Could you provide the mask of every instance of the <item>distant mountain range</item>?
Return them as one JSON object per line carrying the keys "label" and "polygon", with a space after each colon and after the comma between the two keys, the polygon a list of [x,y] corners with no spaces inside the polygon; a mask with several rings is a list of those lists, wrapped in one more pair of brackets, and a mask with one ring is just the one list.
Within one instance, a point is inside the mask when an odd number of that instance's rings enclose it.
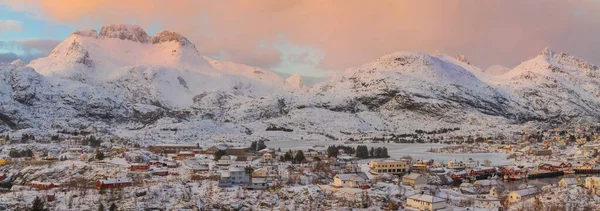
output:
{"label": "distant mountain range", "polygon": [[[546,48],[536,56],[511,69],[495,65],[484,71],[468,63],[465,56],[431,55],[413,52],[398,52],[383,56],[370,63],[335,74],[326,79],[283,74],[241,64],[216,60],[200,55],[193,44],[179,33],[164,30],[150,37],[140,26],[117,24],[102,27],[99,33],[94,30],[77,30],[54,49],[49,55],[26,64],[21,61],[0,64],[0,131],[18,131],[32,133],[52,133],[56,130],[89,128],[106,129],[116,135],[153,141],[176,140],[192,141],[200,136],[213,140],[236,139],[252,140],[265,137],[327,139],[342,139],[352,136],[369,134],[376,135],[404,133],[420,129],[425,130],[460,127],[467,131],[477,131],[488,128],[499,131],[509,127],[579,125],[594,124],[600,120],[600,79],[598,67],[568,54],[554,52]],[[290,128],[285,132],[265,132],[269,126]],[[178,128],[179,134],[162,134],[165,128]]]}

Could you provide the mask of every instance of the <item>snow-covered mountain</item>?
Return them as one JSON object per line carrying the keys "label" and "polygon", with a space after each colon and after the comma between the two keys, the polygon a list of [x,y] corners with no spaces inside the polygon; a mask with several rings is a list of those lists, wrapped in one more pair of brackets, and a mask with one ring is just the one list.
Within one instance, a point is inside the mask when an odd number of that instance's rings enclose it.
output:
{"label": "snow-covered mountain", "polygon": [[484,71],[486,74],[495,75],[501,75],[506,73],[511,70],[510,68],[499,65],[493,65],[489,67]]}
{"label": "snow-covered mountain", "polygon": [[214,139],[231,136],[246,139],[284,135],[264,131],[267,126],[285,127],[294,130],[295,137],[343,137],[358,133],[388,134],[409,132],[419,129],[430,130],[445,127],[480,128],[517,125],[595,123],[600,118],[600,82],[597,67],[565,53],[555,53],[546,48],[537,56],[511,69],[496,67],[484,71],[468,62],[465,56],[431,55],[413,52],[399,52],[385,55],[372,62],[334,74],[330,79],[308,88],[299,73],[285,79],[276,73],[263,69],[230,62],[216,60],[199,54],[195,46],[185,37],[175,32],[163,31],[149,36],[139,25],[106,25],[98,32],[94,30],[77,30],[61,43],[46,57],[35,60],[26,65],[21,61],[0,65],[0,131],[23,129],[49,132],[63,128],[82,128],[89,127],[112,128],[118,134],[153,140],[157,138],[147,134],[161,133],[161,128],[177,128],[182,131],[173,140],[182,136]]}

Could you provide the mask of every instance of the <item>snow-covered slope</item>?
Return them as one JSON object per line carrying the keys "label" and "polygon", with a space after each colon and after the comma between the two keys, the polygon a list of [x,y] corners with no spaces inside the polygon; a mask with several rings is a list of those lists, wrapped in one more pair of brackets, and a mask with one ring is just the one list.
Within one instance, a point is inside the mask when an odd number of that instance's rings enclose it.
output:
{"label": "snow-covered slope", "polygon": [[501,75],[506,73],[512,69],[499,65],[493,65],[489,67],[483,72],[490,75]]}
{"label": "snow-covered slope", "polygon": [[149,37],[141,27],[133,25],[109,25],[103,27],[98,35],[95,30],[76,31],[56,47],[49,56],[32,61],[29,66],[45,76],[62,78],[76,81],[104,89],[113,94],[122,96],[130,102],[155,105],[160,107],[176,109],[186,109],[195,104],[194,97],[203,93],[219,91],[231,92],[253,98],[268,94],[293,91],[293,87],[285,86],[284,80],[277,75],[269,71],[229,62],[216,61],[200,55],[193,44],[186,38],[175,32],[163,31]]}
{"label": "snow-covered slope", "polygon": [[502,85],[512,90],[513,94],[522,98],[528,108],[538,114],[540,118],[554,120],[560,123],[576,120],[593,122],[598,120],[600,116],[600,110],[597,109],[600,104],[600,77],[598,67],[566,53],[556,53],[546,48],[536,57],[520,64],[512,70],[500,77],[509,78],[509,82]]}
{"label": "snow-covered slope", "polygon": [[411,132],[418,129],[429,130],[441,128],[492,128],[501,125],[594,123],[600,119],[600,78],[597,67],[567,54],[553,52],[546,49],[536,57],[523,63],[508,72],[506,68],[495,67],[484,71],[468,62],[465,56],[453,57],[443,54],[433,56],[414,52],[398,52],[383,56],[372,62],[334,74],[330,79],[308,88],[299,73],[285,79],[274,72],[231,62],[218,61],[199,54],[195,46],[185,37],[175,32],[163,31],[149,36],[141,27],[132,25],[109,25],[101,28],[100,33],[94,30],[77,30],[56,47],[48,57],[36,59],[25,67],[23,61],[0,65],[0,131],[12,129],[49,129],[94,127],[109,128],[116,133],[142,139],[155,140],[164,128],[177,128],[181,131],[174,140],[202,137],[206,139],[237,139],[246,140],[278,135],[265,130],[269,125],[293,129],[294,137],[344,137],[359,133],[385,134]]}
{"label": "snow-covered slope", "polygon": [[117,96],[109,95],[102,90],[88,85],[73,81],[46,77],[36,72],[31,67],[20,67],[0,62],[0,125],[4,125],[5,129],[10,128],[39,128],[60,127],[70,122],[74,126],[79,125],[79,118],[94,120],[100,120],[108,122],[122,121],[131,115],[127,108],[127,103]]}

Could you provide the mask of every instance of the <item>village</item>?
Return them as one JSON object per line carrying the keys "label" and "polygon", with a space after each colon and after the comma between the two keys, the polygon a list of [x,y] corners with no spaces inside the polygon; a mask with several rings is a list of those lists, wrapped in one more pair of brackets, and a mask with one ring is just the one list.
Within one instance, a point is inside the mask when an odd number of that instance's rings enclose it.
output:
{"label": "village", "polygon": [[[26,135],[0,137],[0,209],[19,210],[40,206],[52,210],[301,210],[372,209],[377,210],[565,210],[569,209],[600,210],[600,169],[598,152],[600,141],[595,128],[569,130],[523,131],[495,137],[456,137],[444,139],[454,141],[446,146],[428,150],[433,159],[416,159],[410,156],[391,156],[387,147],[370,147],[368,142],[353,146],[348,142],[297,150],[269,147],[270,142],[262,140],[254,141],[247,146],[218,144],[208,146],[192,143],[141,144],[129,140],[104,138],[101,133],[95,132],[63,136],[52,136],[47,139]],[[505,153],[508,163],[496,164],[487,159],[435,160],[435,154],[470,153],[491,153]]]}

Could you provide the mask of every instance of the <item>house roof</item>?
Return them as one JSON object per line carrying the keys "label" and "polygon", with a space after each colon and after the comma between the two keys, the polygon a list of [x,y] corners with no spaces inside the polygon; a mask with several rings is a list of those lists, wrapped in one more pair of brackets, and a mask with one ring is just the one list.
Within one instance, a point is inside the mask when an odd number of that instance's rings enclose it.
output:
{"label": "house roof", "polygon": [[425,194],[417,194],[410,196],[407,198],[414,200],[423,201],[427,202],[434,203],[444,202],[445,200],[442,198],[437,197]]}
{"label": "house roof", "polygon": [[568,185],[574,185],[579,183],[579,181],[575,178],[565,178],[561,179],[565,181],[564,182]]}
{"label": "house roof", "polygon": [[460,187],[469,187],[474,186],[472,183],[464,182],[460,184]]}
{"label": "house roof", "polygon": [[410,173],[410,174],[403,177],[404,178],[414,180],[420,177],[420,176],[424,176],[422,174],[416,173]]}
{"label": "house roof", "polygon": [[102,183],[100,184],[115,184],[128,183],[132,183],[132,179],[128,178],[116,178],[112,179],[98,180]]}
{"label": "house roof", "polygon": [[267,183],[267,179],[265,178],[252,178],[252,183]]}
{"label": "house roof", "polygon": [[478,180],[477,183],[478,184],[482,186],[499,186],[503,184],[500,181],[496,180],[489,180],[485,179],[487,180]]}
{"label": "house roof", "polygon": [[363,181],[364,179],[358,175],[356,174],[340,174],[336,175],[340,180],[345,181],[353,180],[354,181]]}
{"label": "house roof", "polygon": [[538,188],[534,187],[532,188],[528,188],[516,191],[513,192],[517,194],[520,196],[527,196],[532,195],[538,193]]}
{"label": "house roof", "polygon": [[152,146],[157,147],[181,147],[194,148],[198,146],[195,144],[156,144]]}

